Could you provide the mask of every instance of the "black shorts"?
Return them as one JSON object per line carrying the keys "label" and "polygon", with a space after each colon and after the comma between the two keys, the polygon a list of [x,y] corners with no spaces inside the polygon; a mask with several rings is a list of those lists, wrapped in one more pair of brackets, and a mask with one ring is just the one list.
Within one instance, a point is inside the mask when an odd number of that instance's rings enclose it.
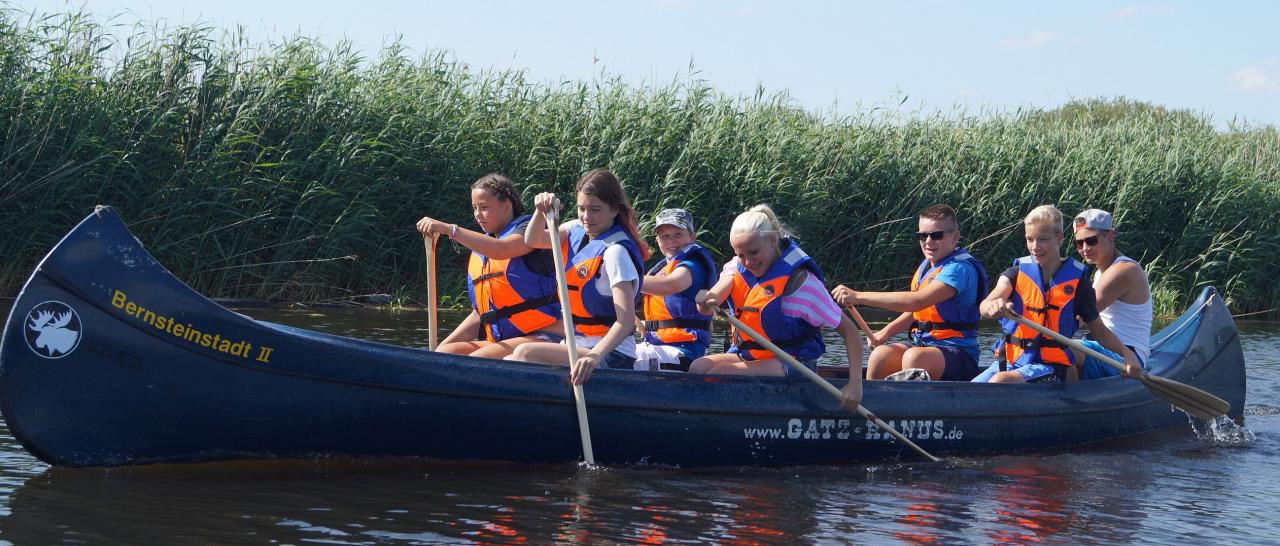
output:
{"label": "black shorts", "polygon": [[940,380],[949,381],[970,381],[979,374],[978,362],[966,351],[958,347],[941,345],[933,345],[932,347],[941,351],[944,357],[944,371]]}

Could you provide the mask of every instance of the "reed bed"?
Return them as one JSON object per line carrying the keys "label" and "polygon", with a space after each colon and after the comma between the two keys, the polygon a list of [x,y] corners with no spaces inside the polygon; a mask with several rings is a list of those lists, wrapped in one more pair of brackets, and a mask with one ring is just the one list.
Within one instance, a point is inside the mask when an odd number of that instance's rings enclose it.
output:
{"label": "reed bed", "polygon": [[[579,174],[602,165],[620,174],[642,216],[671,205],[690,209],[704,227],[700,239],[727,256],[727,229],[736,213],[758,202],[771,203],[827,271],[828,279],[867,289],[904,289],[920,254],[912,236],[917,210],[936,202],[950,203],[961,211],[963,238],[993,273],[1024,253],[1019,219],[1036,204],[1055,203],[1069,215],[1088,206],[1113,210],[1122,231],[1122,249],[1148,266],[1161,312],[1176,312],[1203,286],[1217,286],[1238,313],[1280,308],[1280,285],[1274,281],[1280,244],[1280,140],[1274,126],[1216,129],[1203,116],[1120,99],[1076,102],[1052,111],[914,113],[889,110],[839,115],[807,113],[784,94],[726,95],[693,77],[664,84],[631,85],[607,76],[588,82],[534,82],[518,71],[471,70],[443,51],[414,56],[395,44],[371,56],[301,36],[273,43],[251,42],[241,34],[200,27],[111,26],[76,13],[33,18],[6,7],[0,18],[0,294],[15,294],[42,254],[97,203],[115,205],[161,263],[207,295],[287,301],[336,299],[386,291],[419,302],[424,296],[422,244],[412,225],[423,214],[470,226],[468,184],[486,172],[505,172],[523,185],[526,201],[538,191],[570,192]],[[451,302],[464,299],[461,272],[467,256],[442,243],[440,281]]]}

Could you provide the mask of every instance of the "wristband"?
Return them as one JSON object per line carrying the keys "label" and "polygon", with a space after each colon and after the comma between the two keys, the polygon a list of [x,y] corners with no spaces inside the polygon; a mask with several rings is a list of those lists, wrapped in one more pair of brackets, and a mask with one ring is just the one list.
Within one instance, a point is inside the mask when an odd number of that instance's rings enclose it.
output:
{"label": "wristband", "polygon": [[459,228],[457,224],[453,224],[450,232],[449,236],[451,240],[455,239]]}

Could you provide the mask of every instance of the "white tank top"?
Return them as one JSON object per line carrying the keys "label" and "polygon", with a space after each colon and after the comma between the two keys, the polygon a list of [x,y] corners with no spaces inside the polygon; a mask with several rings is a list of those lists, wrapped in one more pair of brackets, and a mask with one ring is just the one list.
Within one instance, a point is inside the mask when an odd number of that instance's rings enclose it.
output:
{"label": "white tank top", "polygon": [[[1118,299],[1098,313],[1104,325],[1115,333],[1122,343],[1131,347],[1144,363],[1148,362],[1150,351],[1150,342],[1153,312],[1152,299],[1149,293],[1147,300],[1141,304],[1133,304],[1124,302]],[[1129,257],[1121,255],[1116,258],[1112,265],[1125,262],[1139,264]],[[1096,289],[1099,273],[1095,271],[1093,282]],[[1145,271],[1143,271],[1144,281],[1146,278]]]}

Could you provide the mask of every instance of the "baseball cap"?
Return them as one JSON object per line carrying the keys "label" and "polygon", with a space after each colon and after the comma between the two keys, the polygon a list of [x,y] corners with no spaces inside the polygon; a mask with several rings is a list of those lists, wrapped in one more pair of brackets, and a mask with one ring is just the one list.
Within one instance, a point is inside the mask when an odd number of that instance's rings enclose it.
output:
{"label": "baseball cap", "polygon": [[1110,231],[1114,230],[1113,220],[1112,216],[1109,212],[1098,209],[1088,209],[1077,215],[1074,220],[1074,232],[1083,229],[1093,229]]}
{"label": "baseball cap", "polygon": [[688,231],[692,234],[696,233],[694,226],[693,219],[690,213],[684,209],[674,208],[668,208],[657,213],[655,221],[654,229],[664,225],[671,225]]}

